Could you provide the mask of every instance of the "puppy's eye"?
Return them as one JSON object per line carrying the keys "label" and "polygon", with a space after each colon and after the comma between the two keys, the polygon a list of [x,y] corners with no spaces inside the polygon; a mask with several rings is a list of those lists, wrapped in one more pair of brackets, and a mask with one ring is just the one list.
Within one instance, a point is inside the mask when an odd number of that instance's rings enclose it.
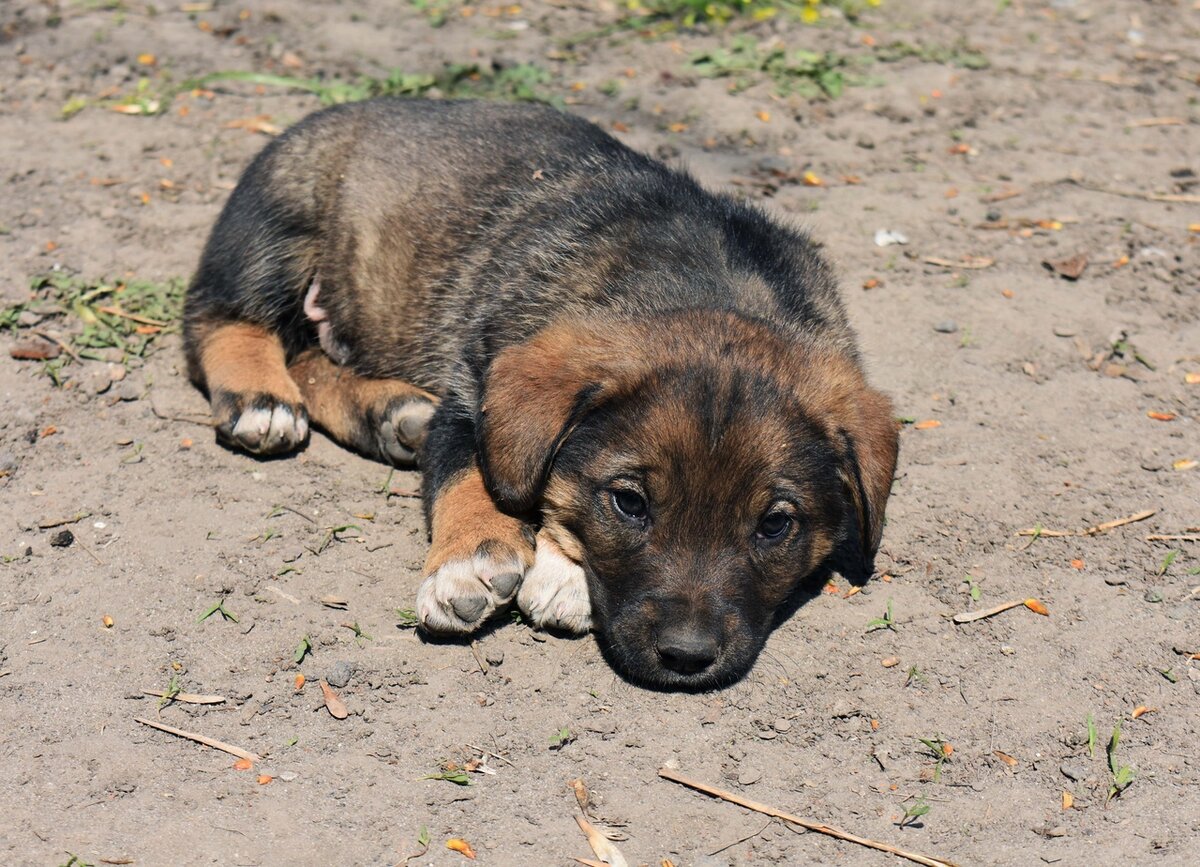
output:
{"label": "puppy's eye", "polygon": [[647,503],[641,495],[632,491],[621,489],[611,491],[611,499],[614,507],[619,514],[628,520],[639,523],[645,520],[647,513]]}
{"label": "puppy's eye", "polygon": [[776,540],[782,538],[791,527],[792,519],[788,514],[780,511],[775,511],[768,514],[761,520],[757,530],[757,535],[768,540]]}

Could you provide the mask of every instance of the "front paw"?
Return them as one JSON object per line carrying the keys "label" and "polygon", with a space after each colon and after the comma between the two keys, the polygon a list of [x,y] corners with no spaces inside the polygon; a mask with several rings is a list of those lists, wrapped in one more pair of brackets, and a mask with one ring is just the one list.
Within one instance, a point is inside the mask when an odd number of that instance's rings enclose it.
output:
{"label": "front paw", "polygon": [[494,540],[486,540],[479,544],[472,555],[449,559],[433,568],[433,563],[418,591],[416,608],[422,627],[431,634],[462,635],[477,630],[491,614],[511,602],[521,583],[525,567],[520,555],[507,544]]}
{"label": "front paw", "polygon": [[586,576],[580,565],[569,559],[546,532],[542,531],[537,536],[535,560],[522,581],[516,604],[534,626],[581,634],[588,632],[592,627],[591,608]]}

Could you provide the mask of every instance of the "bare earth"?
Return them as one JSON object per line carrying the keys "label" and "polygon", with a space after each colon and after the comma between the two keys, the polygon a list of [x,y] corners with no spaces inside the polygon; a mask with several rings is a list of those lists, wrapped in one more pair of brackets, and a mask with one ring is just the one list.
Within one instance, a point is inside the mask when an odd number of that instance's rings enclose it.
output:
{"label": "bare earth", "polygon": [[[67,364],[57,389],[37,362],[9,360],[14,334],[0,337],[0,862],[186,864],[394,864],[431,842],[418,864],[465,864],[446,839],[467,839],[483,864],[564,864],[592,855],[576,825],[572,778],[590,788],[596,822],[621,832],[630,864],[895,864],[890,856],[788,827],[657,778],[660,766],[868,837],[964,864],[1193,864],[1200,841],[1200,467],[1200,383],[1200,254],[1200,107],[1200,11],[1192,0],[888,1],[859,20],[812,27],[785,19],[649,38],[627,30],[565,49],[558,38],[611,24],[617,11],[572,1],[457,12],[438,29],[414,6],[377,1],[222,3],[196,14],[169,3],[7,0],[0,10],[0,308],[29,300],[29,278],[58,267],[89,281],[186,277],[238,172],[267,139],[248,118],[284,127],[320,105],[301,91],[231,82],[172,97],[161,115],[124,115],[100,103],[131,94],[142,75],[155,87],[225,69],[345,78],[438,70],[444,62],[535,63],[553,75],[541,88],[637,147],[688,164],[708,185],[735,190],[812,229],[837,263],[874,380],[893,395],[907,424],[877,577],[855,596],[842,581],[778,628],[752,674],[733,688],[707,695],[657,694],[624,684],[602,660],[592,639],[562,640],[505,620],[471,648],[423,641],[395,611],[413,605],[425,543],[414,474],[371,463],[316,436],[301,455],[265,462],[218,447],[203,424],[207,406],[185,379],[175,334],[100,395],[106,363]],[[760,74],[739,94],[688,67],[692,54],[729,44],[737,33],[860,59],[898,41],[925,51],[855,72],[869,80],[830,101],[777,95]],[[139,725],[134,717],[154,719],[262,754],[253,771],[233,770],[234,757]],[[174,677],[183,691],[226,696],[224,705],[163,705],[142,690],[164,690]],[[1021,528],[1074,531],[1148,510],[1151,518],[1092,535],[1021,537]],[[1021,607],[959,626],[951,616],[1033,596],[1050,616]],[[317,680],[344,677],[345,720],[326,712]],[[423,778],[482,757],[494,774],[470,773],[470,786]],[[1121,724],[1114,766],[1133,768],[1133,781],[1113,800],[1106,744]],[[1069,282],[1042,263],[1087,254],[1083,276]],[[50,523],[80,516],[70,547],[52,547]],[[79,325],[71,313],[33,326],[68,337]],[[988,59],[985,70],[955,64],[967,45]],[[907,246],[876,246],[878,229],[906,234]],[[198,618],[222,597],[235,620]],[[940,767],[920,738],[953,746]],[[60,109],[77,96],[92,103],[65,122]],[[897,823],[922,799],[931,808],[903,829]],[[891,605],[895,628],[867,629]]]}

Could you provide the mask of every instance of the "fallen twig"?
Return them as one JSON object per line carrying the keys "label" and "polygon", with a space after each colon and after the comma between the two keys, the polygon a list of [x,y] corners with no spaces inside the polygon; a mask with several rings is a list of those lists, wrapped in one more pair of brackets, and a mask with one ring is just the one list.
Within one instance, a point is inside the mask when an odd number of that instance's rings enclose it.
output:
{"label": "fallen twig", "polygon": [[1116,196],[1156,202],[1200,204],[1200,195],[1186,194],[1164,194],[1146,193],[1134,190],[1126,190],[1083,184],[1077,184],[1082,188],[1092,191]]}
{"label": "fallen twig", "polygon": [[43,331],[32,328],[31,333],[37,336],[56,344],[74,360],[78,363],[81,361],[80,357],[66,342]]}
{"label": "fallen twig", "polygon": [[1076,531],[1059,531],[1038,527],[1021,529],[1015,534],[1019,536],[1048,537],[1077,537],[1098,535],[1128,524],[1137,522],[1147,519],[1157,513],[1155,509],[1148,509],[1126,517],[1103,523]]}
{"label": "fallen twig", "polygon": [[659,769],[660,777],[760,813],[778,818],[806,829],[901,857],[927,867],[956,867],[953,862],[929,857],[903,850],[885,843],[857,836],[828,825],[799,818],[763,804],[746,799],[732,793],[692,780],[666,768]]}
{"label": "fallen twig", "polygon": [[257,762],[262,760],[260,756],[236,746],[202,735],[175,728],[158,722],[141,718],[134,718],[136,722],[182,738],[188,739],[201,744],[230,754],[252,762]]}
{"label": "fallen twig", "polygon": [[954,615],[952,619],[954,623],[959,624],[967,623],[987,618],[1022,605],[1025,600],[1020,599],[1006,602],[994,606],[990,608],[972,612],[966,612]]}
{"label": "fallen twig", "polygon": [[153,400],[148,401],[152,413],[155,417],[160,419],[185,423],[211,428],[215,426],[216,421],[210,418],[206,419],[195,417],[179,416],[162,413],[154,404]]}
{"label": "fallen twig", "polygon": [[206,705],[223,703],[228,700],[223,696],[215,695],[207,695],[179,692],[171,694],[162,691],[152,690],[143,690],[143,694],[160,698],[168,698],[173,701],[194,704]]}
{"label": "fallen twig", "polygon": [[40,521],[37,526],[41,529],[45,530],[76,523],[90,516],[91,512],[79,512],[70,517],[57,519],[51,519]]}
{"label": "fallen twig", "polygon": [[135,314],[129,313],[116,306],[99,306],[95,309],[100,312],[129,320],[141,324],[158,327],[168,327],[170,323]]}
{"label": "fallen twig", "polygon": [[1200,541],[1200,534],[1153,534],[1145,537],[1146,541],[1184,541],[1193,542]]}
{"label": "fallen twig", "polygon": [[469,646],[470,650],[482,673],[486,676],[489,671],[489,667],[487,663],[480,652],[478,642],[476,641],[472,641]]}
{"label": "fallen twig", "polygon": [[1163,126],[1177,126],[1186,125],[1186,119],[1178,117],[1152,117],[1132,121],[1126,125],[1132,128],[1154,127]]}
{"label": "fallen twig", "polygon": [[759,835],[769,827],[775,819],[771,816],[766,824],[757,830],[745,836],[733,841],[707,853],[708,857],[712,857],[734,846],[747,841]]}
{"label": "fallen twig", "polygon": [[959,260],[951,260],[940,257],[926,256],[922,261],[928,264],[951,269],[978,270],[989,268],[995,264],[995,260],[987,257],[969,257]]}

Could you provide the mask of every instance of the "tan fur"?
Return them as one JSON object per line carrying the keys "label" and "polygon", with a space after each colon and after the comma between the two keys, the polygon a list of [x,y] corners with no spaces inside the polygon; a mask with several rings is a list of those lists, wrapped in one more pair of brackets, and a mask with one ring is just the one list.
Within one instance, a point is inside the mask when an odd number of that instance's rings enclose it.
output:
{"label": "tan fur", "polygon": [[284,350],[279,338],[268,330],[245,322],[217,325],[204,335],[201,341],[199,355],[204,383],[211,393],[226,392],[236,395],[265,394],[285,403],[300,404],[302,400],[299,388],[288,373]]}
{"label": "tan fur", "polygon": [[470,559],[482,547],[494,543],[506,544],[519,557],[523,569],[527,569],[534,560],[534,549],[523,522],[500,512],[488,494],[478,468],[472,467],[446,483],[437,494],[431,517],[431,546],[426,558],[425,575],[431,575],[451,560]]}

